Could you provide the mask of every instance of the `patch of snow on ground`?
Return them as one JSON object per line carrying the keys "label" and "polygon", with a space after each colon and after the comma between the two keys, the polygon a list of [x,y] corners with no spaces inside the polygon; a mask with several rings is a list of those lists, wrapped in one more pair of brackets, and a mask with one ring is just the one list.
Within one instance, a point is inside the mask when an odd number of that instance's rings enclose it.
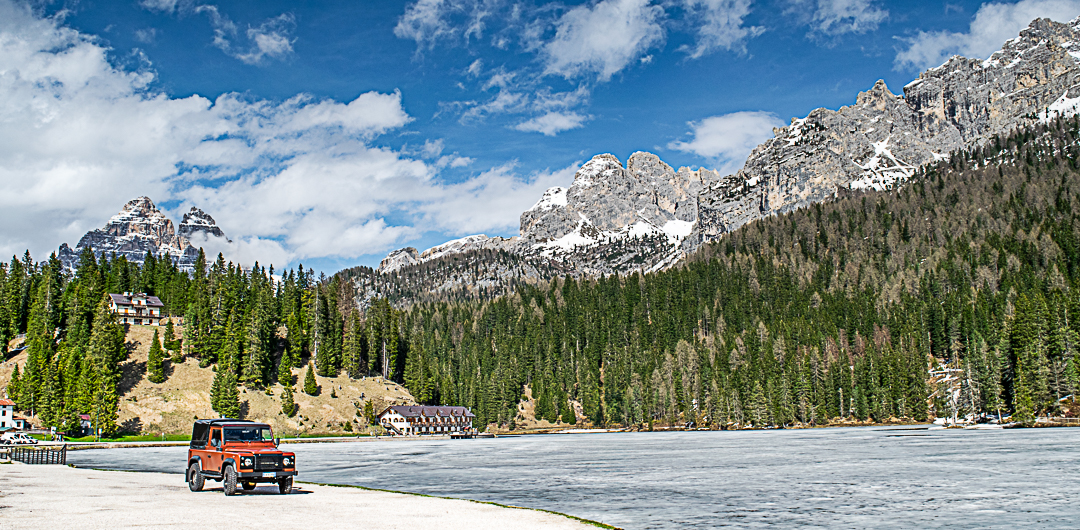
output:
{"label": "patch of snow on ground", "polygon": [[590,245],[596,243],[597,240],[584,236],[580,230],[583,225],[579,225],[576,229],[559,238],[537,245],[539,247],[545,249],[540,253],[549,257],[554,253],[558,251],[570,251],[577,247]]}
{"label": "patch of snow on ground", "polygon": [[453,240],[431,248],[422,253],[420,262],[424,262],[436,259],[449,254],[460,253],[464,251],[470,246],[485,241],[490,238],[483,234],[467,236],[459,239]]}
{"label": "patch of snow on ground", "polygon": [[864,165],[854,161],[852,162],[864,171],[864,176],[849,183],[850,189],[872,189],[881,191],[889,188],[897,182],[907,180],[914,172],[915,168],[896,158],[888,147],[890,137],[884,140],[872,143],[875,153]]}
{"label": "patch of snow on ground", "polygon": [[673,220],[666,222],[662,230],[669,236],[669,240],[674,244],[677,245],[679,240],[685,239],[693,230],[695,222],[678,220]]}
{"label": "patch of snow on ground", "polygon": [[612,169],[622,169],[615,162],[607,158],[598,158],[599,155],[584,164],[577,172],[572,186],[579,188],[588,188],[595,184],[599,177],[605,172]]}
{"label": "patch of snow on ground", "polygon": [[801,137],[806,119],[807,118],[799,119],[792,118],[792,124],[788,127],[789,135],[787,139],[788,143],[788,146],[794,146],[795,144]]}
{"label": "patch of snow on ground", "polygon": [[1070,116],[1080,112],[1080,97],[1074,98],[1068,98],[1068,91],[1048,107],[1047,111],[1041,114],[1040,121],[1044,122],[1048,122],[1060,116]]}
{"label": "patch of snow on ground", "polygon": [[626,227],[625,230],[627,236],[632,238],[637,237],[642,237],[656,232],[657,230],[655,226],[645,221],[639,221]]}
{"label": "patch of snow on ground", "polygon": [[545,191],[543,197],[528,211],[545,211],[560,207],[565,207],[567,204],[567,189],[562,187],[552,187]]}

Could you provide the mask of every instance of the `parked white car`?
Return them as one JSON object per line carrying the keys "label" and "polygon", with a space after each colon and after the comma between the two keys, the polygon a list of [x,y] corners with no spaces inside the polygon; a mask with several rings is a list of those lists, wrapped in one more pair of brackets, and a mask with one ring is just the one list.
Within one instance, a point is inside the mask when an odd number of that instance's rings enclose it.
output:
{"label": "parked white car", "polygon": [[20,432],[8,432],[0,436],[0,443],[10,445],[16,445],[37,444],[38,442],[36,439],[32,438],[25,434]]}

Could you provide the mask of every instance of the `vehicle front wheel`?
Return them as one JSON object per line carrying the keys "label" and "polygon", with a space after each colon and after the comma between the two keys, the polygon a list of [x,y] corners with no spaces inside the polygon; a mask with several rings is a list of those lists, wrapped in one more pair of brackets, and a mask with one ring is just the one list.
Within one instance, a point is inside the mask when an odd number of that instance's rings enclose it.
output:
{"label": "vehicle front wheel", "polygon": [[282,494],[287,494],[291,493],[293,481],[293,477],[289,476],[287,477],[283,477],[278,479],[279,492]]}
{"label": "vehicle front wheel", "polygon": [[198,462],[194,462],[189,466],[188,473],[188,481],[189,489],[193,492],[201,491],[204,487],[205,479],[201,472],[201,467]]}
{"label": "vehicle front wheel", "polygon": [[241,484],[244,491],[249,491],[255,489],[256,485],[256,483],[252,482],[245,482]]}
{"label": "vehicle front wheel", "polygon": [[235,494],[237,489],[237,475],[235,470],[231,465],[225,468],[223,483],[223,489],[226,496],[231,496]]}

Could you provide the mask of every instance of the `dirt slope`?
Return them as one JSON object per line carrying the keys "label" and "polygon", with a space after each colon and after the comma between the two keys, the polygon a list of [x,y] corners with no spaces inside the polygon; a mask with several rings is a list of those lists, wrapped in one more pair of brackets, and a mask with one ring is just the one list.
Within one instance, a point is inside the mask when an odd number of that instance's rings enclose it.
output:
{"label": "dirt slope", "polygon": [[[199,368],[197,359],[189,359],[182,363],[165,362],[167,380],[157,385],[146,379],[146,365],[151,341],[155,327],[131,325],[128,329],[126,339],[130,353],[128,359],[121,363],[122,372],[119,420],[123,430],[131,433],[166,434],[189,433],[193,419],[218,417],[210,407],[210,389],[215,372],[210,368]],[[286,436],[309,433],[345,433],[344,423],[351,423],[352,432],[363,432],[369,427],[361,416],[366,401],[372,401],[377,412],[390,405],[416,403],[404,387],[376,376],[353,381],[346,376],[331,378],[315,376],[321,391],[316,397],[299,392],[300,384],[295,387],[294,400],[299,406],[299,412],[291,419],[281,413],[280,395],[283,387],[276,383],[267,390],[240,389],[242,417],[271,424],[277,433]],[[0,389],[5,388],[16,363],[23,369],[27,357],[24,352],[0,364]],[[293,369],[295,378],[302,383],[303,369]]]}

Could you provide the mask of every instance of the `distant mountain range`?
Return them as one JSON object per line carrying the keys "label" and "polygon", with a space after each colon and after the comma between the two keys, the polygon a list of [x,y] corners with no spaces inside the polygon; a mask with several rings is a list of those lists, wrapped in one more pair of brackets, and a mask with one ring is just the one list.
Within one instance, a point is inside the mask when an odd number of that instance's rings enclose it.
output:
{"label": "distant mountain range", "polygon": [[888,189],[906,181],[921,165],[948,158],[956,151],[982,145],[998,136],[1057,116],[1075,114],[1080,104],[1080,18],[1065,24],[1039,18],[985,61],[956,56],[941,66],[926,71],[903,88],[903,96],[892,94],[882,80],[856,97],[855,104],[835,110],[820,108],[774,132],[776,136],[755,148],[740,171],[726,176],[706,169],[672,168],[652,153],[635,152],[624,165],[610,153],[595,156],[578,170],[570,188],[553,187],[520,217],[520,236],[509,238],[470,236],[422,251],[407,247],[390,253],[377,269],[357,268],[342,272],[353,282],[359,300],[382,295],[401,301],[436,297],[471,297],[502,294],[514,283],[557,275],[592,276],[669,268],[700,247],[756,219],[803,208],[851,192]]}
{"label": "distant mountain range", "polygon": [[[1065,24],[1039,18],[985,61],[955,56],[941,66],[928,70],[903,88],[903,96],[892,94],[882,80],[856,97],[855,104],[835,110],[821,108],[774,131],[775,136],[754,149],[741,170],[730,176],[706,169],[673,168],[652,153],[636,152],[624,164],[612,154],[599,154],[581,166],[569,188],[553,187],[520,216],[519,236],[508,238],[473,235],[422,251],[410,247],[392,251],[376,269],[358,267],[338,273],[349,281],[362,307],[371,297],[388,297],[399,303],[430,298],[482,298],[503,294],[517,284],[566,275],[578,277],[653,271],[671,267],[695,250],[756,219],[800,209],[848,193],[893,188],[908,179],[923,164],[950,158],[954,152],[994,141],[994,137],[1062,115],[1076,114],[1080,105],[1080,18]],[[185,215],[177,231],[148,197],[131,200],[105,227],[86,233],[73,250],[64,244],[59,253],[66,267],[73,267],[82,248],[91,247],[97,255],[115,253],[141,263],[146,253],[169,256],[186,270],[193,264],[200,242],[228,239],[210,216],[195,207]]]}
{"label": "distant mountain range", "polygon": [[156,257],[167,256],[175,262],[181,270],[191,271],[198,255],[198,249],[209,240],[217,240],[225,243],[229,241],[210,215],[195,207],[185,214],[178,230],[174,229],[173,222],[160,211],[149,197],[141,196],[125,204],[119,213],[113,216],[104,227],[87,232],[73,249],[63,242],[57,254],[65,268],[72,270],[78,265],[80,255],[85,248],[90,248],[97,257],[117,255],[123,256],[130,262],[143,263],[148,252]]}

